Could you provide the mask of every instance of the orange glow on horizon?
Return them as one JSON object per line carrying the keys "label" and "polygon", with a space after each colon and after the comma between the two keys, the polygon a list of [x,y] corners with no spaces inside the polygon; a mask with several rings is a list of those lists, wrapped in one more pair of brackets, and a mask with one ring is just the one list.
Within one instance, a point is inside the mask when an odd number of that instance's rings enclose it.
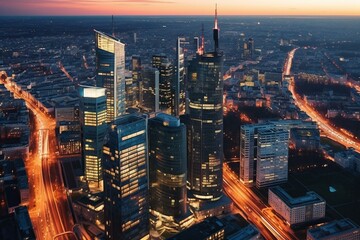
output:
{"label": "orange glow on horizon", "polygon": [[[18,0],[4,2],[0,10],[0,14],[5,15],[213,15],[216,1],[210,1],[200,0],[196,1],[186,0],[107,0],[104,1],[84,0],[73,1],[69,0]],[[282,0],[278,0],[272,1],[270,5],[268,0],[254,0],[250,2],[240,2],[235,0],[218,1],[219,15],[315,15],[360,16],[360,2],[357,0],[347,0],[345,4],[335,0],[318,0],[314,1],[300,0],[294,0],[290,1]]]}

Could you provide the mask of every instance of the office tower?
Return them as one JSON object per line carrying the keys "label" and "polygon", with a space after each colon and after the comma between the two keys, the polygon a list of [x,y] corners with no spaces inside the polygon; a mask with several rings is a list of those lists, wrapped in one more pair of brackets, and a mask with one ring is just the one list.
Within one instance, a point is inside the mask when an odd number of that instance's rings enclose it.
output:
{"label": "office tower", "polygon": [[200,46],[199,37],[194,37],[193,41],[194,39],[194,44],[193,42],[194,46],[194,52],[195,54],[198,50]]}
{"label": "office tower", "polygon": [[186,202],[187,196],[186,191],[186,173],[187,169],[186,148],[186,128],[184,124],[181,124],[179,119],[173,116],[162,113],[158,113],[156,117],[149,119],[148,124],[149,152],[150,191],[150,209],[166,216],[178,217],[186,213]]}
{"label": "office tower", "polygon": [[150,66],[146,66],[141,70],[140,75],[141,80],[139,83],[139,105],[143,112],[158,112],[159,110],[159,72],[157,68],[149,67]]}
{"label": "office tower", "polygon": [[183,38],[178,37],[177,41],[176,52],[176,78],[173,78],[177,81],[173,84],[175,96],[174,101],[174,114],[175,116],[179,116],[180,114],[184,113],[185,107],[185,58],[183,49],[181,45],[181,43],[186,40]]}
{"label": "office tower", "polygon": [[121,43],[119,39],[99,31],[95,30],[96,52],[96,84],[98,87],[102,87],[106,89],[106,100],[107,122],[111,122],[119,116],[125,113],[125,44]]}
{"label": "office tower", "polygon": [[134,115],[125,115],[115,120],[112,124],[109,134],[108,140],[103,149],[104,155],[104,205],[105,227],[106,239],[125,240],[132,240],[141,239],[149,234],[148,184],[147,167],[147,121],[145,117]]}
{"label": "office tower", "polygon": [[240,135],[240,181],[246,185],[251,186],[256,182],[256,187],[262,187],[281,183],[287,181],[288,173],[288,153],[289,131],[285,129],[278,128],[275,124],[268,123],[266,124],[253,124],[241,126]]}
{"label": "office tower", "polygon": [[[189,186],[196,198],[206,200],[214,200],[219,199],[222,195],[222,173],[223,151],[223,83],[222,78],[223,56],[218,47],[218,39],[217,16],[215,16],[215,26],[214,30],[215,48],[214,52],[203,53],[203,46],[197,57],[191,63],[191,83],[189,87],[189,109],[188,132],[190,136],[188,136],[188,178]],[[204,42],[202,40],[202,47]]]}
{"label": "office tower", "polygon": [[102,150],[105,136],[107,132],[106,115],[106,89],[102,88],[86,86],[80,86],[79,90],[80,100],[80,114],[82,133],[82,143],[85,174],[87,181],[96,183],[98,188],[102,179]]}
{"label": "office tower", "polygon": [[254,44],[254,40],[253,38],[249,38],[248,41],[248,48],[250,52],[250,57],[253,58],[255,49],[253,48],[255,48]]}
{"label": "office tower", "polygon": [[132,72],[133,71],[137,71],[141,69],[141,60],[140,56],[136,55],[133,55],[131,61]]}
{"label": "office tower", "polygon": [[159,105],[160,111],[162,111],[169,114],[174,112],[174,97],[175,95],[171,86],[173,82],[173,66],[165,55],[154,55],[152,59],[152,65],[159,70]]}

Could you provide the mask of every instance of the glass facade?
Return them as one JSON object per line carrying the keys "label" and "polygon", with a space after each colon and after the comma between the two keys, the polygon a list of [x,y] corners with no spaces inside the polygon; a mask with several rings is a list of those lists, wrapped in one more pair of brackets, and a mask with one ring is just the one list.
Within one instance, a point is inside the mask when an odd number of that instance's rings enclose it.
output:
{"label": "glass facade", "polygon": [[96,83],[98,87],[102,87],[106,89],[106,100],[107,122],[111,122],[119,116],[125,113],[125,44],[121,43],[119,39],[101,32],[95,30],[96,50]]}
{"label": "glass facade", "polygon": [[186,129],[185,125],[181,124],[179,119],[170,115],[161,113],[149,120],[149,161],[150,183],[150,209],[158,212],[164,215],[176,217],[186,213],[186,173],[187,169],[186,152]]}
{"label": "glass facade", "polygon": [[104,194],[105,198],[104,203],[105,229],[106,239],[125,240],[133,240],[140,239],[149,233],[149,219],[147,163],[147,122],[146,118],[136,115],[126,115],[115,120],[112,125],[108,140],[103,149],[104,155]]}
{"label": "glass facade", "polygon": [[99,183],[102,179],[102,150],[107,129],[106,118],[106,102],[105,89],[101,88],[86,86],[80,86],[80,114],[82,130],[82,138],[83,156],[85,168],[85,176],[88,181]]}
{"label": "glass facade", "polygon": [[141,74],[140,89],[140,107],[142,108],[143,112],[158,112],[159,110],[159,72],[157,68],[149,67],[145,67],[141,70]]}
{"label": "glass facade", "polygon": [[188,139],[188,180],[189,186],[195,197],[201,199],[216,200],[222,196],[222,173],[223,151],[223,88],[222,73],[223,59],[221,53],[213,52],[198,55],[196,59],[192,61],[190,68],[189,101],[189,122],[188,131],[191,135]]}

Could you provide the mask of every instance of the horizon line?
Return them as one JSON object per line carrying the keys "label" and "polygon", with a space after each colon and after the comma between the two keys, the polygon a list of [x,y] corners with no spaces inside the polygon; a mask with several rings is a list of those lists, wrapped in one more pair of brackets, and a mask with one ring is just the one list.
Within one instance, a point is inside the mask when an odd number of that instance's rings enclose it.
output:
{"label": "horizon line", "polygon": [[[34,15],[28,14],[30,15],[24,15],[21,14],[17,15],[1,15],[0,17],[98,17],[113,16],[111,15],[118,17],[187,17],[191,16],[192,17],[213,17],[213,15],[209,14],[199,14],[195,15],[185,14],[176,14],[172,15],[164,14],[123,14],[119,15],[109,14],[83,14],[75,15],[71,14],[67,15],[44,15],[40,14]],[[336,15],[324,15],[304,14],[294,14],[290,15],[274,14],[243,14],[239,15],[229,14],[220,14],[219,17],[360,17],[360,14],[356,15],[340,15],[342,14]]]}

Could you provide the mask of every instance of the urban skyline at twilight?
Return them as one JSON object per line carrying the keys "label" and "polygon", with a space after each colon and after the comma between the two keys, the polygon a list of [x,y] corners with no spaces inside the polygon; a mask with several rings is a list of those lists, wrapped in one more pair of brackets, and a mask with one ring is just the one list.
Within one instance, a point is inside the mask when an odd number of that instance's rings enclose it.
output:
{"label": "urban skyline at twilight", "polygon": [[213,11],[214,4],[218,3],[222,15],[274,15],[287,16],[291,15],[302,16],[360,16],[360,2],[355,0],[347,0],[345,4],[341,2],[334,0],[304,1],[296,0],[289,1],[283,0],[272,1],[270,5],[268,0],[244,1],[229,0],[225,1],[217,1],[165,0],[108,0],[104,1],[82,0],[74,2],[69,0],[17,0],[3,2],[0,10],[0,14],[6,16],[16,15],[20,16],[25,15],[55,16],[70,15],[107,15],[111,14],[116,15],[210,15]]}

